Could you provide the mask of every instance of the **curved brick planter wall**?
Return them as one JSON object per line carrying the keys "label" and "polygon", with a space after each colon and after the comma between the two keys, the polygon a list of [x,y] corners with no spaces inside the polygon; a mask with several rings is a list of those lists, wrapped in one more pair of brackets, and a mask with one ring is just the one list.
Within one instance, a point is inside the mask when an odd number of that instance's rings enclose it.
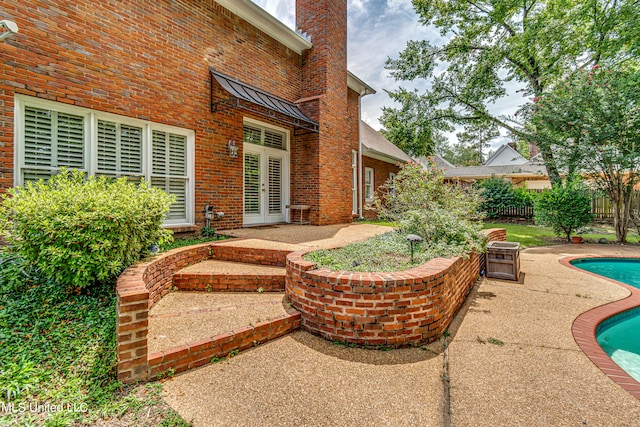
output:
{"label": "curved brick planter wall", "polygon": [[211,259],[277,266],[284,266],[286,257],[289,251],[247,248],[226,245],[222,243],[208,243],[172,250],[146,261],[127,268],[118,279],[116,287],[117,303],[117,341],[118,379],[124,382],[142,381],[150,379],[171,368],[179,372],[208,363],[213,356],[222,357],[236,349],[243,350],[253,346],[255,342],[260,343],[283,335],[300,326],[300,313],[241,328],[234,331],[158,353],[148,354],[147,342],[149,309],[174,286],[173,277],[176,272],[186,267],[202,261]]}
{"label": "curved brick planter wall", "polygon": [[[438,339],[461,306],[483,267],[481,256],[473,253],[467,260],[460,257],[435,259],[415,268],[400,272],[384,273],[334,272],[327,269],[315,269],[315,263],[304,261],[302,257],[307,251],[299,251],[288,254],[287,261],[286,294],[293,307],[300,311],[302,328],[331,340],[338,340],[368,346],[381,345],[395,347],[424,344]],[[506,241],[506,233],[504,229],[485,230],[490,241]]]}

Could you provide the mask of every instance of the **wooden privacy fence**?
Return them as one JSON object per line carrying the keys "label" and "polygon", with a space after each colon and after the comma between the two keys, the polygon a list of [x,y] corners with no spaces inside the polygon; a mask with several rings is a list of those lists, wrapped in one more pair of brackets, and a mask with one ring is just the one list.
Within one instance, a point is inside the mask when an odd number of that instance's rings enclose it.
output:
{"label": "wooden privacy fence", "polygon": [[[591,191],[591,210],[595,219],[609,219],[613,218],[613,209],[611,201],[605,194],[599,191]],[[489,209],[488,212],[489,217],[524,218],[532,218],[534,215],[534,207],[508,207],[499,209]],[[634,190],[631,200],[631,208],[630,212],[632,217],[640,217],[640,190]],[[542,192],[539,190],[528,190],[537,193]]]}
{"label": "wooden privacy fence", "polygon": [[[606,219],[613,218],[613,209],[611,201],[607,196],[600,192],[592,192],[591,199],[592,213],[596,219]],[[638,217],[640,214],[640,190],[634,190],[631,197],[630,209],[631,217]]]}
{"label": "wooden privacy fence", "polygon": [[515,217],[522,218],[532,218],[534,214],[534,207],[504,207],[506,208],[492,209],[487,210],[488,217],[492,218],[499,217],[507,217],[511,218]]}

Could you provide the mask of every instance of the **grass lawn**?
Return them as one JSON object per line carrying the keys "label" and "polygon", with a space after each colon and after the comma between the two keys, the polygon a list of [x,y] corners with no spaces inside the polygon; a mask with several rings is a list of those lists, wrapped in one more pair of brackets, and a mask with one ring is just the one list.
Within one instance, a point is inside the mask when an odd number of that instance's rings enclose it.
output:
{"label": "grass lawn", "polygon": [[[546,227],[529,224],[522,224],[495,222],[488,222],[484,224],[484,228],[505,228],[507,233],[507,241],[520,242],[522,248],[566,243],[566,240],[555,235],[551,229]],[[580,235],[584,238],[586,243],[598,243],[599,239],[604,238],[612,243],[616,241],[616,236],[612,227],[605,224],[592,224],[583,231]],[[639,242],[638,233],[630,231],[627,237],[628,243],[636,244]]]}

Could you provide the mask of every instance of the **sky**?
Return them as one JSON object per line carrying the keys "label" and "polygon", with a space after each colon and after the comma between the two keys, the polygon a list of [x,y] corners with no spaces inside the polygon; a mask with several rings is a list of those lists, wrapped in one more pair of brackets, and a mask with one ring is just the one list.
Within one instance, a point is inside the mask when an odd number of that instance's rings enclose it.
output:
{"label": "sky", "polygon": [[[395,106],[384,90],[392,91],[400,87],[424,90],[427,82],[396,82],[385,68],[385,63],[388,58],[397,59],[409,40],[421,40],[426,39],[435,44],[440,44],[446,41],[434,27],[426,27],[418,22],[418,17],[414,10],[410,0],[347,0],[348,6],[348,69],[358,77],[376,90],[376,94],[362,97],[362,119],[376,130],[382,128],[378,120],[382,113],[382,106]],[[252,0],[258,5],[291,28],[295,29],[295,0]],[[488,109],[499,114],[513,114],[525,100],[514,92],[513,94],[498,101]],[[500,138],[492,142],[492,151],[508,140]],[[450,143],[457,140],[452,133],[449,137]]]}

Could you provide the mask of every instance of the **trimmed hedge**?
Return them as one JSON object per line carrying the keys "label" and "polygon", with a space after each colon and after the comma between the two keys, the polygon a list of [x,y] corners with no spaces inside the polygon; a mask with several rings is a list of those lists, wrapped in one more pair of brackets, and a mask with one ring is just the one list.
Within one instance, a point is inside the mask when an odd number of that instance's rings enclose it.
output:
{"label": "trimmed hedge", "polygon": [[138,261],[150,245],[164,242],[171,238],[171,232],[162,228],[163,220],[175,198],[143,181],[138,185],[127,181],[125,177],[116,179],[90,177],[86,180],[84,172],[64,170],[47,181],[29,182],[24,186],[9,190],[3,197],[3,202],[0,208],[0,233],[9,245],[9,250],[19,254],[38,269],[43,276],[54,280],[59,284],[82,288],[110,282],[126,267]]}

